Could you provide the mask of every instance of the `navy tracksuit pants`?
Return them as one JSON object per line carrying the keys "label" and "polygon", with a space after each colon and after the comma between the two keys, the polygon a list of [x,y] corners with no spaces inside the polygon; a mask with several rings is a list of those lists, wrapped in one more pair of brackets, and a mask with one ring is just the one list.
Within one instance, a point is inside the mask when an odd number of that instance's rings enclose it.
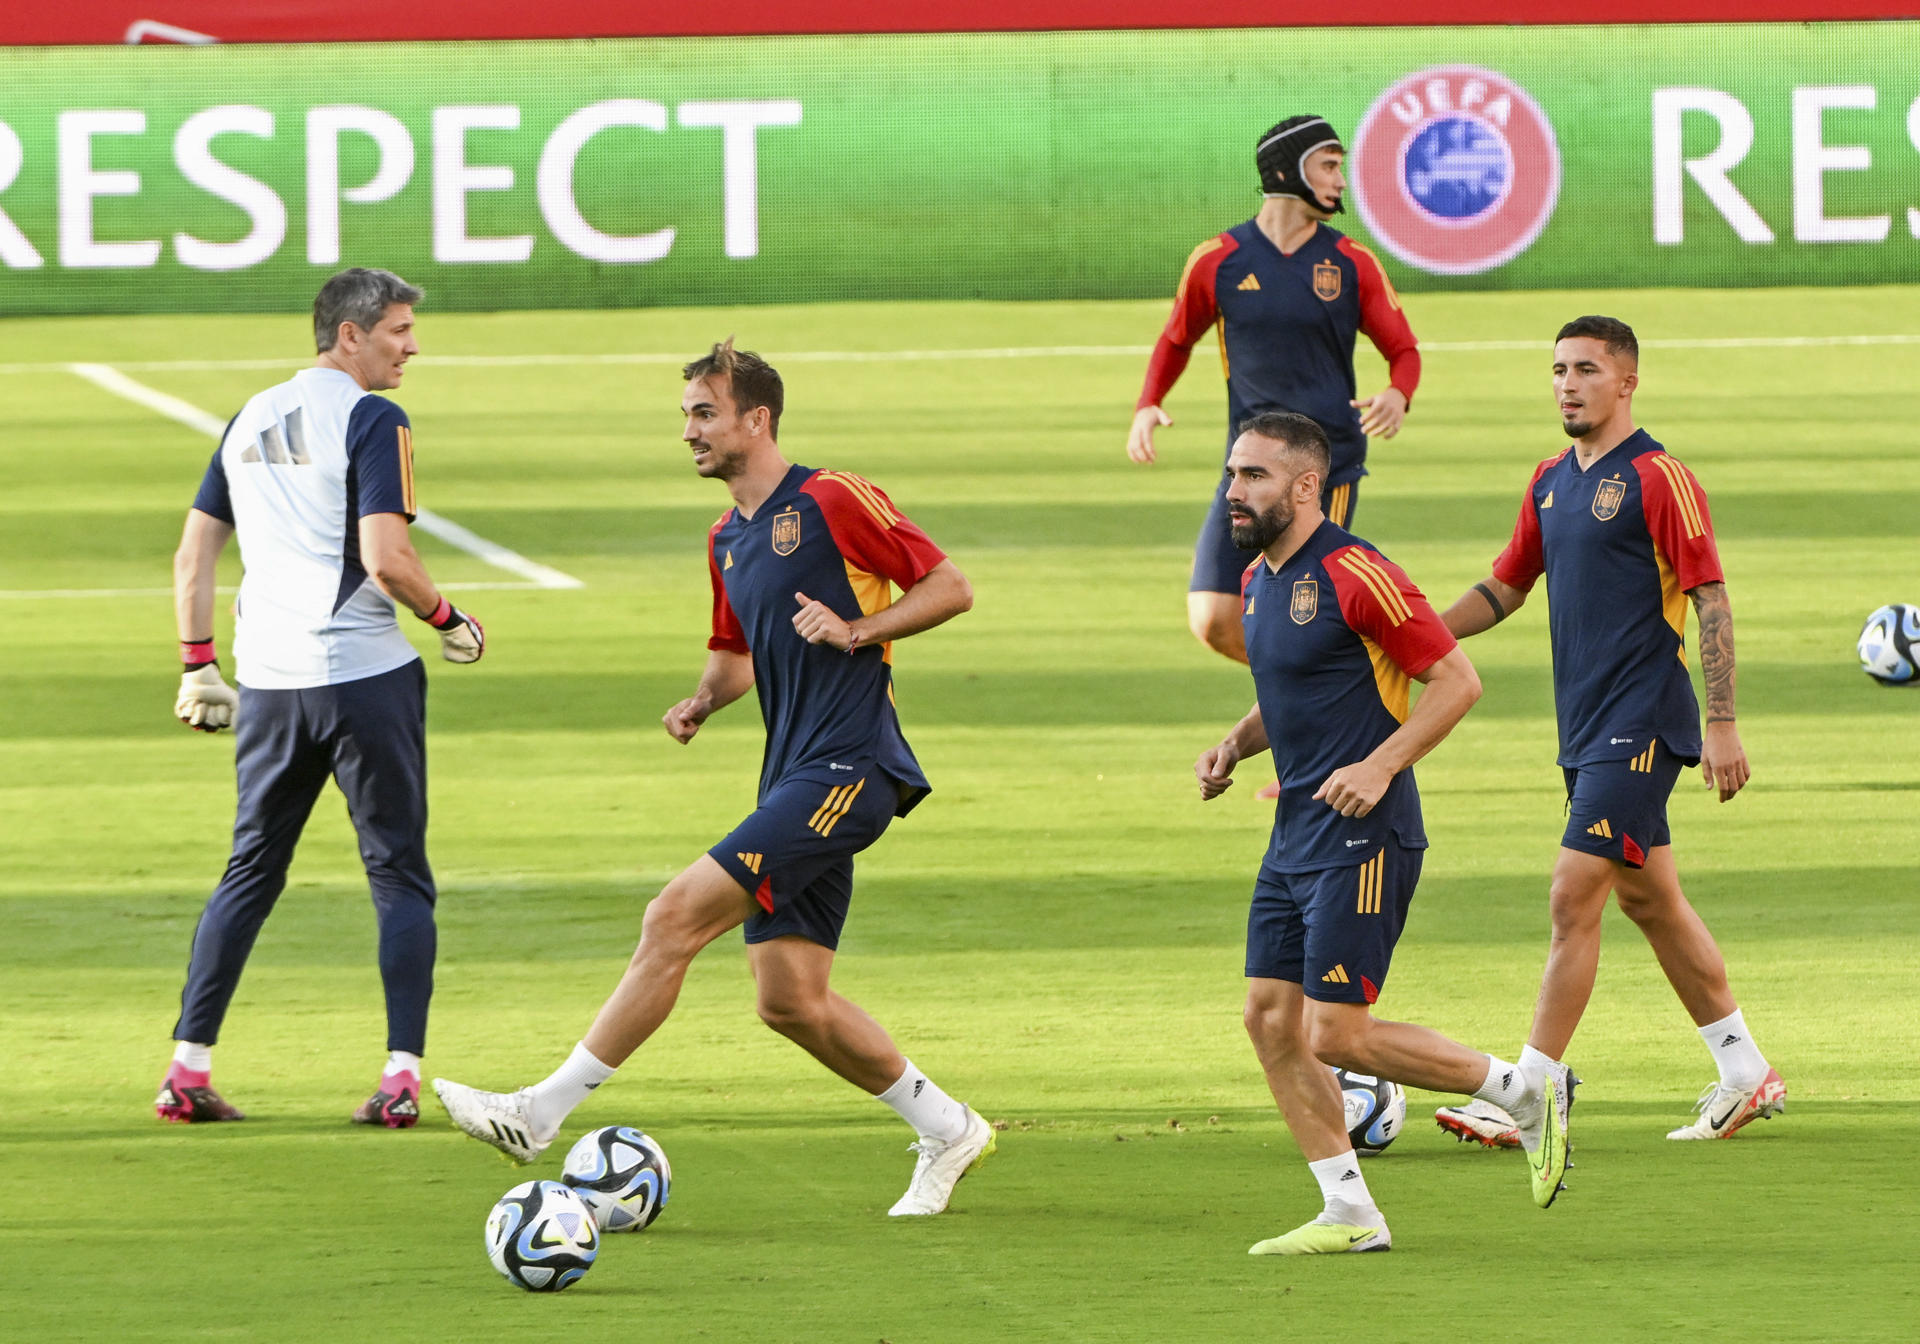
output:
{"label": "navy tracksuit pants", "polygon": [[332,776],[346,799],[378,916],[380,969],[385,990],[389,1049],[423,1054],[436,948],[435,887],[426,854],[425,670],[418,659],[384,674],[328,686],[295,690],[241,689],[235,727],[238,801],[231,858],[197,925],[175,1039],[213,1045],[261,926],[283,890],[295,846],[323,786]]}

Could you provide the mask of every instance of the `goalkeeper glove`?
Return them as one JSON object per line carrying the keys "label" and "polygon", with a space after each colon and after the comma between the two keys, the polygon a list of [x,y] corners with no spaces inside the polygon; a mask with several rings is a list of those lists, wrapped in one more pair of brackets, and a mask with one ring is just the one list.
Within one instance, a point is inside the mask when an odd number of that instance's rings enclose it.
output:
{"label": "goalkeeper glove", "polygon": [[476,619],[456,608],[442,595],[434,612],[422,618],[440,632],[443,657],[446,661],[463,664],[477,662],[485,651],[485,631]]}
{"label": "goalkeeper glove", "polygon": [[214,660],[211,640],[182,642],[182,656],[188,667],[182,676],[174,711],[180,721],[196,731],[215,732],[233,723],[238,703],[237,692],[224,681]]}

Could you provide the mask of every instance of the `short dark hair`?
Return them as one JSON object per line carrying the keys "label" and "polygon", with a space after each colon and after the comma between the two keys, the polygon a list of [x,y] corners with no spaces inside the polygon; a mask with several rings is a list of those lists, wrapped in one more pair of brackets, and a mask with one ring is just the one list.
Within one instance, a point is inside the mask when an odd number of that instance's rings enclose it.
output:
{"label": "short dark hair", "polygon": [[784,403],[784,389],[782,379],[776,370],[756,353],[734,349],[734,337],[730,336],[724,341],[714,344],[708,354],[686,364],[682,371],[685,381],[721,378],[726,380],[736,411],[743,414],[760,407],[769,409],[769,432],[776,440]]}
{"label": "short dark hair", "polygon": [[1600,315],[1585,315],[1574,319],[1562,326],[1555,341],[1571,338],[1590,338],[1603,341],[1610,355],[1623,355],[1637,363],[1638,345],[1634,330],[1626,323],[1616,318]]}
{"label": "short dark hair", "polygon": [[1239,425],[1240,434],[1251,434],[1283,444],[1291,454],[1303,456],[1309,459],[1305,470],[1318,470],[1324,480],[1330,468],[1330,447],[1325,431],[1316,421],[1305,415],[1292,412],[1262,412],[1242,420]]}
{"label": "short dark hair", "polygon": [[337,273],[324,284],[315,299],[313,312],[316,352],[323,353],[335,347],[340,322],[349,321],[364,331],[371,331],[383,318],[388,307],[395,304],[418,304],[425,292],[389,271],[356,267]]}

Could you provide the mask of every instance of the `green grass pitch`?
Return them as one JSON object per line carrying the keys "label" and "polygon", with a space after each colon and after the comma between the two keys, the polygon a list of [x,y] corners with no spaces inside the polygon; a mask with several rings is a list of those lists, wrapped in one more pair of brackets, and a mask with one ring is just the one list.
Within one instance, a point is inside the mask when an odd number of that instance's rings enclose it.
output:
{"label": "green grass pitch", "polygon": [[[836,978],[943,1085],[1007,1126],[997,1158],[960,1188],[951,1216],[903,1225],[883,1216],[911,1170],[906,1127],[757,1024],[737,939],[704,955],[669,1026],[569,1124],[640,1123],[673,1157],[673,1202],[653,1230],[612,1241],[584,1283],[556,1300],[514,1292],[485,1263],[482,1218],[519,1174],[430,1114],[413,1133],[349,1127],[383,1057],[373,922],[338,794],[325,795],[232,1009],[215,1074],[245,1125],[168,1128],[151,1114],[193,923],[226,853],[233,748],[175,725],[168,559],[210,442],[59,368],[67,361],[177,363],[132,376],[223,418],[275,373],[228,362],[302,353],[303,317],[12,321],[0,326],[0,912],[0,1053],[10,1076],[0,1257],[6,1338],[29,1340],[452,1338],[842,1341],[1667,1339],[1708,1332],[1803,1340],[1913,1339],[1919,974],[1920,692],[1879,689],[1853,667],[1852,640],[1871,607],[1919,597],[1913,344],[1780,344],[1780,339],[1914,332],[1915,290],[1409,296],[1427,373],[1404,435],[1376,448],[1357,523],[1443,605],[1486,571],[1535,461],[1560,443],[1548,393],[1548,340],[1566,316],[1617,311],[1647,339],[1639,415],[1711,491],[1737,620],[1741,722],[1756,781],[1724,808],[1686,775],[1671,807],[1683,877],[1722,945],[1750,1023],[1793,1089],[1789,1113],[1727,1144],[1667,1144],[1712,1068],[1642,941],[1610,914],[1599,990],[1571,1056],[1583,1077],[1569,1194],[1539,1213],[1517,1156],[1461,1149],[1426,1122],[1435,1098],[1414,1095],[1410,1130],[1368,1173],[1397,1238],[1390,1257],[1251,1261],[1245,1247],[1312,1215],[1315,1190],[1267,1097],[1238,1020],[1244,906],[1267,826],[1257,762],[1223,801],[1200,805],[1189,767],[1250,702],[1250,682],[1184,632],[1187,557],[1221,458],[1222,395],[1204,350],[1173,398],[1159,466],[1136,468],[1122,450],[1141,354],[849,361],[828,352],[1144,346],[1164,304],[901,305],[421,318],[427,355],[582,356],[581,362],[415,365],[406,382],[423,504],[585,583],[578,591],[471,591],[491,644],[478,668],[431,663],[432,852],[443,895],[430,1070],[497,1087],[542,1077],[577,1039],[631,950],[645,900],[751,806],[762,732],[745,702],[681,749],[657,725],[700,668],[708,598],[701,540],[725,499],[686,464],[676,364],[591,362],[608,351],[690,355],[731,331],[784,369],[789,457],[869,474],[948,549],[978,588],[975,612],[896,651],[900,712],[937,792],[861,861],[859,894]],[[1434,848],[1382,1008],[1511,1056],[1523,1039],[1546,941],[1545,883],[1562,819],[1542,609],[1469,643],[1488,694],[1420,771]],[[479,584],[508,576],[423,538],[438,579]],[[556,1176],[564,1142],[527,1174]]]}

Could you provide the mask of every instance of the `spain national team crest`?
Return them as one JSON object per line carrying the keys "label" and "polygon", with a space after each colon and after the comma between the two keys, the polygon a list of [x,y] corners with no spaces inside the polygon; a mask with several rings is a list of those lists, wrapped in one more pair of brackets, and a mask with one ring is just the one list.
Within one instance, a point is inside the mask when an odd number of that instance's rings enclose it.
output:
{"label": "spain national team crest", "polygon": [[1349,154],[1349,173],[1358,214],[1383,247],[1403,262],[1440,275],[1477,274],[1499,266],[1526,251],[1547,224],[1557,201],[1562,167],[1553,128],[1539,106],[1521,86],[1495,71],[1471,66],[1438,66],[1407,75],[1383,91],[1362,117]]}
{"label": "spain national team crest", "polygon": [[789,508],[775,516],[772,521],[771,544],[775,553],[782,556],[790,555],[797,549],[801,539],[801,520],[797,509]]}
{"label": "spain national team crest", "polygon": [[1609,521],[1618,514],[1626,492],[1626,483],[1621,479],[1615,478],[1600,482],[1597,488],[1592,506],[1592,513],[1599,521]]}
{"label": "spain national team crest", "polygon": [[1293,586],[1290,607],[1290,618],[1297,624],[1304,625],[1312,621],[1317,613],[1318,584],[1313,578],[1297,580]]}
{"label": "spain national team crest", "polygon": [[1316,296],[1324,301],[1331,302],[1340,296],[1342,288],[1342,274],[1338,265],[1330,261],[1324,261],[1314,265],[1313,276],[1313,286]]}

